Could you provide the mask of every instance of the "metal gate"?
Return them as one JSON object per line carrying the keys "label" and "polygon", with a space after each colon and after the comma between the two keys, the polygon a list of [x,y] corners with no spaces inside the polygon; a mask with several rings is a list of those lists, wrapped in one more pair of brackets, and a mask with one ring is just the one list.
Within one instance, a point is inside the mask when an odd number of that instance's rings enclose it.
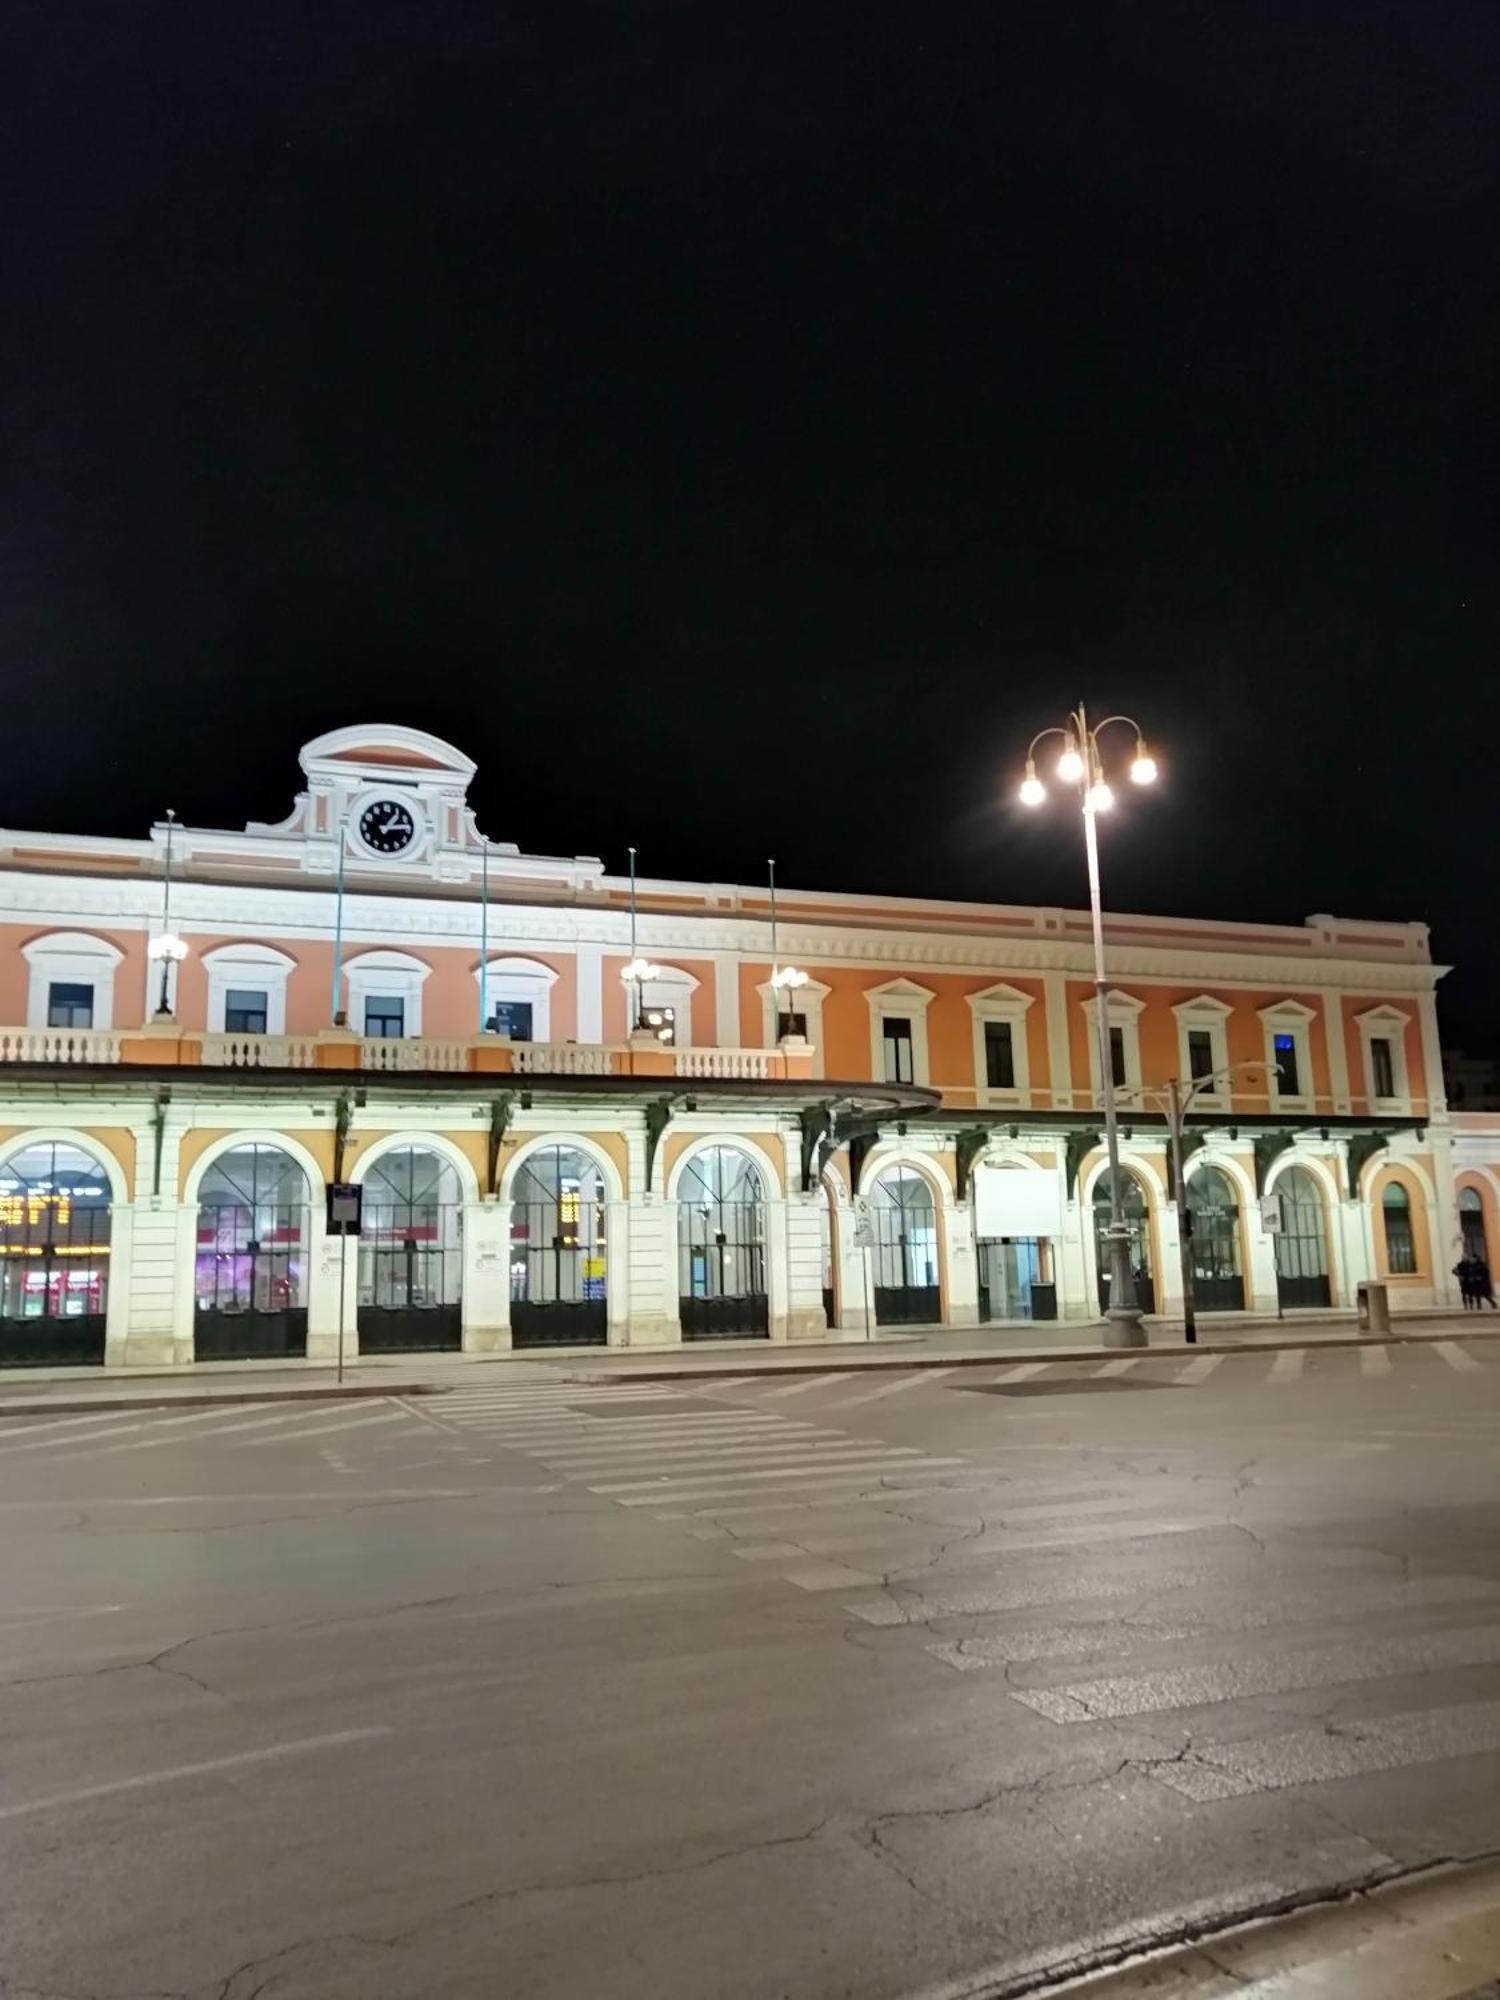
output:
{"label": "metal gate", "polygon": [[95,1162],[77,1147],[46,1142],[22,1148],[0,1167],[0,1367],[98,1365],[104,1362],[110,1237],[109,1183]]}
{"label": "metal gate", "polygon": [[384,1153],[366,1175],[359,1251],[358,1334],[361,1353],[451,1351],[461,1348],[462,1213],[457,1174],[451,1163],[432,1151],[414,1145]]}
{"label": "metal gate", "polygon": [[1051,1244],[1048,1238],[999,1237],[976,1239],[980,1321],[1052,1320],[1057,1318],[1056,1282],[1052,1279]]}
{"label": "metal gate", "polygon": [[1458,1208],[1463,1254],[1465,1258],[1482,1260],[1488,1267],[1489,1260],[1482,1201],[1479,1191],[1469,1185],[1458,1191]]}
{"label": "metal gate", "polygon": [[761,1177],[748,1157],[733,1147],[711,1147],[693,1156],[685,1166],[677,1190],[679,1226],[679,1316],[684,1340],[769,1336],[765,1240],[765,1213]]}
{"label": "metal gate", "polygon": [[1205,1164],[1187,1179],[1187,1206],[1190,1222],[1195,1304],[1203,1311],[1236,1311],[1244,1308],[1244,1284],[1240,1266],[1239,1209],[1228,1181],[1219,1169]]}
{"label": "metal gate", "polygon": [[307,1180],[298,1163],[274,1146],[253,1144],[234,1148],[212,1164],[200,1188],[195,1276],[194,1354],[199,1360],[303,1356],[307,1347],[306,1274],[305,1250],[308,1226]]}
{"label": "metal gate", "polygon": [[1274,1235],[1278,1297],[1281,1308],[1328,1307],[1331,1302],[1324,1209],[1316,1183],[1305,1168],[1291,1166],[1280,1178],[1276,1191],[1280,1199],[1281,1230]]}
{"label": "metal gate", "polygon": [[607,1256],[603,1177],[595,1163],[575,1148],[553,1146],[531,1153],[516,1175],[511,1216],[511,1329],[513,1346],[604,1345],[607,1339]]}
{"label": "metal gate", "polygon": [[[1121,1168],[1123,1219],[1127,1231],[1129,1260],[1134,1280],[1135,1302],[1138,1310],[1151,1315],[1156,1311],[1149,1213],[1144,1189],[1136,1175],[1129,1169]],[[1108,1231],[1111,1217],[1109,1176],[1107,1170],[1096,1182],[1093,1201],[1096,1271],[1101,1312],[1108,1312],[1111,1283]]]}
{"label": "metal gate", "polygon": [[909,1168],[892,1168],[875,1181],[869,1208],[873,1236],[875,1317],[878,1324],[934,1324],[940,1322],[942,1310],[938,1263],[936,1213],[931,1188],[924,1176]]}

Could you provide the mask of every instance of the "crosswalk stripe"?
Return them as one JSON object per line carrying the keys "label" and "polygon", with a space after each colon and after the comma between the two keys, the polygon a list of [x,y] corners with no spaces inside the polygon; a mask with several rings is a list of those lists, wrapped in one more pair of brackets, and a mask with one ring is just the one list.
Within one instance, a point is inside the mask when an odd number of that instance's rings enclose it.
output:
{"label": "crosswalk stripe", "polygon": [[911,1459],[922,1459],[925,1455],[916,1447],[874,1449],[854,1447],[831,1459],[825,1455],[813,1460],[802,1454],[783,1453],[774,1455],[782,1462],[770,1464],[754,1461],[725,1466],[721,1474],[711,1467],[668,1469],[649,1479],[589,1479],[591,1490],[603,1494],[623,1494],[649,1491],[660,1492],[669,1487],[720,1486],[732,1482],[781,1478],[804,1471],[813,1473],[861,1470],[872,1465],[890,1465],[892,1469],[905,1471]]}
{"label": "crosswalk stripe", "polygon": [[106,1413],[97,1413],[56,1418],[40,1422],[27,1421],[0,1431],[0,1438],[22,1435],[35,1437],[38,1433],[53,1432],[65,1428],[118,1424],[120,1412],[116,1410]]}
{"label": "crosswalk stripe", "polygon": [[1388,1376],[1392,1371],[1392,1363],[1389,1351],[1382,1347],[1369,1347],[1359,1349],[1359,1363],[1362,1376],[1369,1378]]}
{"label": "crosswalk stripe", "polygon": [[814,1374],[785,1385],[780,1385],[767,1391],[763,1400],[786,1399],[822,1387],[834,1385],[851,1379],[851,1371],[839,1371],[831,1374]]}
{"label": "crosswalk stripe", "polygon": [[1031,1362],[1016,1365],[1002,1371],[992,1379],[992,1385],[999,1385],[1028,1379],[1042,1372],[1049,1364],[1041,1362]]}
{"label": "crosswalk stripe", "polygon": [[[786,1482],[777,1490],[777,1505],[784,1505],[789,1496],[800,1493],[826,1492],[830,1487],[858,1492],[876,1487],[884,1474],[899,1472],[904,1479],[941,1471],[962,1461],[931,1460],[894,1466],[881,1462],[845,1471],[803,1474],[786,1470],[775,1475]],[[612,1496],[618,1505],[630,1507],[670,1505],[718,1512],[717,1503],[758,1496],[763,1501],[771,1490],[765,1486],[722,1482],[716,1485],[686,1490],[676,1485],[663,1486],[659,1492]]]}
{"label": "crosswalk stripe", "polygon": [[1200,1382],[1206,1379],[1220,1366],[1225,1358],[1222,1354],[1199,1356],[1190,1361],[1178,1371],[1174,1379],[1180,1385]]}
{"label": "crosswalk stripe", "polygon": [[185,1441],[174,1433],[162,1435],[167,1426],[159,1426],[145,1436],[122,1443],[104,1443],[97,1450],[81,1447],[70,1454],[72,1458],[99,1457],[151,1449],[166,1449],[184,1442],[196,1443],[202,1439],[218,1437],[238,1428],[259,1428],[261,1422],[277,1425],[284,1429],[301,1427],[318,1417],[327,1416],[326,1404],[320,1408],[278,1412],[274,1416],[246,1425],[216,1423],[212,1427],[196,1431],[191,1439]]}
{"label": "crosswalk stripe", "polygon": [[851,1408],[879,1400],[942,1380],[956,1372],[952,1367],[919,1371],[839,1399],[829,1405],[829,1410]]}
{"label": "crosswalk stripe", "polygon": [[1105,1678],[1038,1689],[1012,1688],[1013,1697],[1059,1724],[1078,1723],[1220,1704],[1261,1696],[1495,1663],[1500,1657],[1500,1626],[1440,1630],[1383,1638],[1367,1636],[1334,1644],[1261,1654],[1239,1654],[1210,1663]]}
{"label": "crosswalk stripe", "polygon": [[[407,1413],[396,1409],[333,1424],[319,1429],[299,1429],[294,1433],[288,1435],[287,1441],[300,1443],[308,1439],[376,1425],[403,1421]],[[229,1449],[243,1449],[268,1442],[260,1438],[241,1440]]]}
{"label": "crosswalk stripe", "polygon": [[606,1465],[619,1467],[622,1472],[641,1465],[668,1465],[725,1462],[796,1452],[806,1456],[858,1446],[868,1448],[870,1441],[834,1435],[813,1440],[768,1438],[744,1441],[731,1445],[711,1445],[665,1452],[623,1451],[599,1447],[576,1451],[538,1454],[554,1469],[570,1472]]}
{"label": "crosswalk stripe", "polygon": [[[214,1407],[201,1407],[185,1414],[163,1417],[157,1411],[125,1423],[114,1423],[110,1427],[90,1433],[87,1442],[92,1446],[95,1442],[138,1433],[149,1428],[160,1429],[184,1424],[211,1422],[222,1415],[222,1410]],[[58,1450],[73,1443],[73,1440],[57,1440],[50,1437],[6,1447],[3,1455],[14,1455],[21,1452],[42,1449]]]}
{"label": "crosswalk stripe", "polygon": [[1450,1368],[1460,1373],[1480,1372],[1481,1364],[1454,1341],[1443,1340],[1436,1343],[1436,1350]]}
{"label": "crosswalk stripe", "polygon": [[1268,1379],[1271,1383],[1288,1384],[1301,1379],[1305,1362],[1305,1354],[1303,1350],[1292,1349],[1282,1351],[1275,1356]]}
{"label": "crosswalk stripe", "polygon": [[1141,1357],[1133,1356],[1113,1359],[1105,1362],[1093,1372],[1096,1378],[1109,1378],[1123,1375],[1137,1366]]}

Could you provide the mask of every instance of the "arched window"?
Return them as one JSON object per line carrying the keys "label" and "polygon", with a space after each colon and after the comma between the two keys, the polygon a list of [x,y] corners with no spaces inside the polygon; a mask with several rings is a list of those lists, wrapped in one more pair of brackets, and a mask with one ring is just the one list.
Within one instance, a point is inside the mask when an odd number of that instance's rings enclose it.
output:
{"label": "arched window", "polygon": [[1316,1180],[1306,1167],[1290,1166],[1281,1175],[1274,1190],[1279,1199],[1281,1228],[1274,1238],[1279,1304],[1284,1307],[1327,1307],[1331,1301],[1324,1209]]}
{"label": "arched window", "polygon": [[210,1165],[200,1185],[195,1276],[195,1355],[201,1360],[306,1354],[307,1339],[307,1280],[306,1251],[309,1223],[309,1193],[306,1175],[296,1160],[273,1144],[249,1143],[229,1149]]}
{"label": "arched window", "polygon": [[455,1350],[461,1347],[461,1208],[458,1175],[451,1162],[427,1147],[403,1146],[381,1153],[364,1177],[359,1263],[358,1326],[361,1353]]}
{"label": "arched window", "polygon": [[0,1365],[97,1365],[104,1361],[110,1242],[110,1188],[100,1165],[80,1148],[63,1143],[39,1142],[11,1154],[0,1167]]}
{"label": "arched window", "polygon": [[1416,1274],[1418,1267],[1410,1197],[1405,1187],[1400,1182],[1388,1181],[1382,1193],[1382,1211],[1384,1230],[1387,1274],[1392,1276]]}
{"label": "arched window", "polygon": [[[1142,1179],[1130,1168],[1122,1168],[1122,1218],[1127,1229],[1130,1265],[1134,1278],[1137,1305],[1142,1312],[1156,1312],[1148,1198]],[[1096,1267],[1101,1311],[1108,1311],[1110,1284],[1110,1259],[1107,1235],[1111,1210],[1110,1178],[1106,1169],[1096,1180],[1093,1191]]]}
{"label": "arched window", "polygon": [[869,1209],[874,1239],[874,1290],[877,1323],[932,1324],[941,1320],[941,1295],[938,1260],[937,1214],[932,1188],[925,1175],[907,1167],[891,1167],[880,1175],[871,1192]]}
{"label": "arched window", "polygon": [[676,1187],[679,1225],[679,1314],[684,1339],[739,1337],[769,1334],[765,1249],[765,1213],[762,1175],[748,1155],[734,1146],[713,1146],[698,1151],[686,1162]]}
{"label": "arched window", "polygon": [[1458,1208],[1464,1257],[1488,1260],[1488,1255],[1482,1198],[1478,1190],[1469,1185],[1458,1191]]}
{"label": "arched window", "polygon": [[515,1347],[604,1344],[607,1338],[605,1183],[597,1161],[573,1146],[553,1145],[536,1149],[520,1164],[512,1188],[510,1274],[512,1343]]}

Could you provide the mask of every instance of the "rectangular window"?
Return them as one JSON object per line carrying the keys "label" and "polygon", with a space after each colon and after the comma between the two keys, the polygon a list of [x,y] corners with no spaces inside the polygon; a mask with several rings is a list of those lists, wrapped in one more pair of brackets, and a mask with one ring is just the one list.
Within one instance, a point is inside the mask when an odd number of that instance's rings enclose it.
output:
{"label": "rectangular window", "polygon": [[1276,1083],[1278,1094],[1283,1097],[1297,1097],[1300,1093],[1297,1050],[1295,1037],[1288,1033],[1276,1033],[1273,1038]]}
{"label": "rectangular window", "polygon": [[512,1041],[530,1042],[533,1038],[533,1003],[525,1001],[499,1001],[490,1005],[489,1031],[506,1034]]}
{"label": "rectangular window", "polygon": [[389,996],[368,996],[365,1003],[364,1034],[366,1038],[401,1038],[404,1034],[404,1003],[401,998]]}
{"label": "rectangular window", "polygon": [[1211,1032],[1205,1029],[1190,1029],[1187,1036],[1189,1073],[1190,1080],[1206,1079],[1214,1073],[1213,1040]]}
{"label": "rectangular window", "polygon": [[268,1016],[268,996],[265,992],[245,989],[227,989],[225,997],[224,1029],[226,1033],[264,1034],[267,1030]]}
{"label": "rectangular window", "polygon": [[912,1023],[909,1018],[885,1016],[882,1022],[882,1034],[884,1061],[884,1081],[912,1084],[914,1078]]}
{"label": "rectangular window", "polygon": [[51,982],[48,989],[48,1027],[91,1029],[93,1023],[94,993],[93,985],[87,983]]}
{"label": "rectangular window", "polygon": [[1109,1031],[1110,1060],[1112,1082],[1116,1088],[1122,1088],[1126,1083],[1126,1061],[1124,1028],[1117,1026],[1112,1026]]}
{"label": "rectangular window", "polygon": [[1389,1038],[1377,1037],[1371,1039],[1370,1045],[1373,1095],[1378,1098],[1389,1099],[1396,1097],[1392,1046]]}
{"label": "rectangular window", "polygon": [[675,1009],[670,1006],[646,1006],[641,1010],[640,1026],[667,1046],[675,1046]]}
{"label": "rectangular window", "polygon": [[1015,1089],[1015,1071],[1012,1023],[1007,1021],[985,1021],[984,1026],[984,1040],[987,1087],[994,1089]]}
{"label": "rectangular window", "polygon": [[807,1018],[805,1013],[793,1010],[782,1010],[778,1017],[778,1038],[793,1037],[807,1038]]}

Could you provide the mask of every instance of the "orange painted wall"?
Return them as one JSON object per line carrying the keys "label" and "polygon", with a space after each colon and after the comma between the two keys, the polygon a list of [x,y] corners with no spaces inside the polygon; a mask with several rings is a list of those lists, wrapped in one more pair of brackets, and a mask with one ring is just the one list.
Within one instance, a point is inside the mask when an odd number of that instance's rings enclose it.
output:
{"label": "orange painted wall", "polygon": [[62,922],[44,925],[0,925],[0,1022],[17,1027],[26,1023],[31,969],[21,950],[36,940],[64,930],[104,940],[124,954],[114,971],[114,1026],[135,1027],[143,1021],[146,986],[145,938],[142,933],[116,930],[97,925],[71,925]]}

